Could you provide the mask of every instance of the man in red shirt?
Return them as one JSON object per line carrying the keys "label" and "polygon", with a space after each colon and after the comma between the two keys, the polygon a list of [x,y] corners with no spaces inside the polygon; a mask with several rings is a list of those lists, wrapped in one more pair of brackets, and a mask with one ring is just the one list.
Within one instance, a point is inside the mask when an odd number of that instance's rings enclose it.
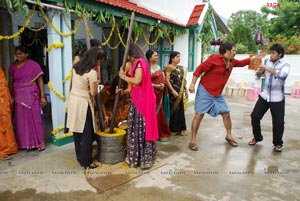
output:
{"label": "man in red shirt", "polygon": [[[192,134],[189,145],[189,148],[194,151],[198,151],[198,147],[196,143],[196,137],[201,121],[206,113],[214,117],[220,115],[222,116],[224,125],[226,129],[226,135],[225,140],[231,145],[235,147],[239,145],[237,143],[233,138],[231,132],[231,125],[230,111],[224,98],[222,92],[226,83],[227,82],[232,71],[233,67],[243,67],[250,64],[250,57],[242,60],[233,59],[236,53],[235,44],[231,42],[223,42],[220,46],[219,50],[219,54],[213,54],[206,60],[198,66],[193,74],[192,82],[189,87],[189,92],[194,94],[195,90],[195,85],[198,78],[202,75],[197,91],[194,105],[195,113],[192,123]],[[262,58],[259,56],[255,58]]]}

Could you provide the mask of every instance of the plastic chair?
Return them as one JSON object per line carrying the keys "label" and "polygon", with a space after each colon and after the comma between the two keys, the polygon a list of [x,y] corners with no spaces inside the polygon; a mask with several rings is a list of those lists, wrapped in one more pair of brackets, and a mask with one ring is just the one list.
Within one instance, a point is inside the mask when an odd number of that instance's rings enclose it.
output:
{"label": "plastic chair", "polygon": [[237,83],[232,79],[230,77],[226,85],[225,86],[225,96],[228,95],[229,92],[232,92],[230,93],[232,97],[235,90],[237,91],[238,90]]}
{"label": "plastic chair", "polygon": [[238,84],[238,91],[239,95],[244,96],[246,95],[247,90],[252,89],[252,88],[254,85],[254,83],[252,82],[247,82],[243,80],[239,80],[237,86]]}
{"label": "plastic chair", "polygon": [[299,84],[300,86],[300,81],[296,80],[292,82],[292,97],[296,98],[300,98],[300,89]]}
{"label": "plastic chair", "polygon": [[248,89],[247,88],[246,95],[246,99],[251,100],[255,100],[258,96],[260,92],[260,87],[254,87],[256,86],[252,87]]}

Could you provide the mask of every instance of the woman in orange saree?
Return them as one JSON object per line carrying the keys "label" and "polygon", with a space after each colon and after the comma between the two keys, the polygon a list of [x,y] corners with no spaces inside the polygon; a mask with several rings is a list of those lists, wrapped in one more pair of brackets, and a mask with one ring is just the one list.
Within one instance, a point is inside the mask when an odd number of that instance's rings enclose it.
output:
{"label": "woman in orange saree", "polygon": [[13,154],[18,152],[18,146],[16,142],[13,130],[11,118],[11,114],[12,102],[8,86],[8,83],[3,72],[1,66],[0,69],[0,160],[5,160],[10,159],[10,155],[9,157],[8,154]]}

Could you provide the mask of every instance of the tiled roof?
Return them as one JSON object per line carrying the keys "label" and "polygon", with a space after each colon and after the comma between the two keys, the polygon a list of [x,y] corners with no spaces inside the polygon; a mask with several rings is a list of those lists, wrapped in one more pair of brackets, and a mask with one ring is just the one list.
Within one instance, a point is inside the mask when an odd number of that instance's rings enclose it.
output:
{"label": "tiled roof", "polygon": [[140,8],[137,4],[129,2],[129,0],[95,0],[98,2],[121,8],[132,11],[139,14],[153,18],[159,20],[167,22],[173,24],[183,27],[186,25],[180,24],[168,18],[161,16],[161,15],[148,10],[148,9],[141,7]]}
{"label": "tiled roof", "polygon": [[198,25],[198,22],[201,15],[203,11],[205,5],[203,4],[201,5],[197,5],[195,6],[193,11],[186,26]]}

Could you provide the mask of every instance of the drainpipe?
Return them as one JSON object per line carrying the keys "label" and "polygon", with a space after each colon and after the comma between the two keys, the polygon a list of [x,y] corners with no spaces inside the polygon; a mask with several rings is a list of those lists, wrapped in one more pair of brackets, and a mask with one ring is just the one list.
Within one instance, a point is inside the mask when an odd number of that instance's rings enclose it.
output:
{"label": "drainpipe", "polygon": [[[25,0],[25,2],[37,5],[41,5],[40,4],[46,7],[47,7],[60,10],[65,10],[65,8],[63,7],[61,7],[49,4],[43,3],[38,4],[38,3],[32,0]],[[70,9],[70,12],[74,12],[75,11]]]}

